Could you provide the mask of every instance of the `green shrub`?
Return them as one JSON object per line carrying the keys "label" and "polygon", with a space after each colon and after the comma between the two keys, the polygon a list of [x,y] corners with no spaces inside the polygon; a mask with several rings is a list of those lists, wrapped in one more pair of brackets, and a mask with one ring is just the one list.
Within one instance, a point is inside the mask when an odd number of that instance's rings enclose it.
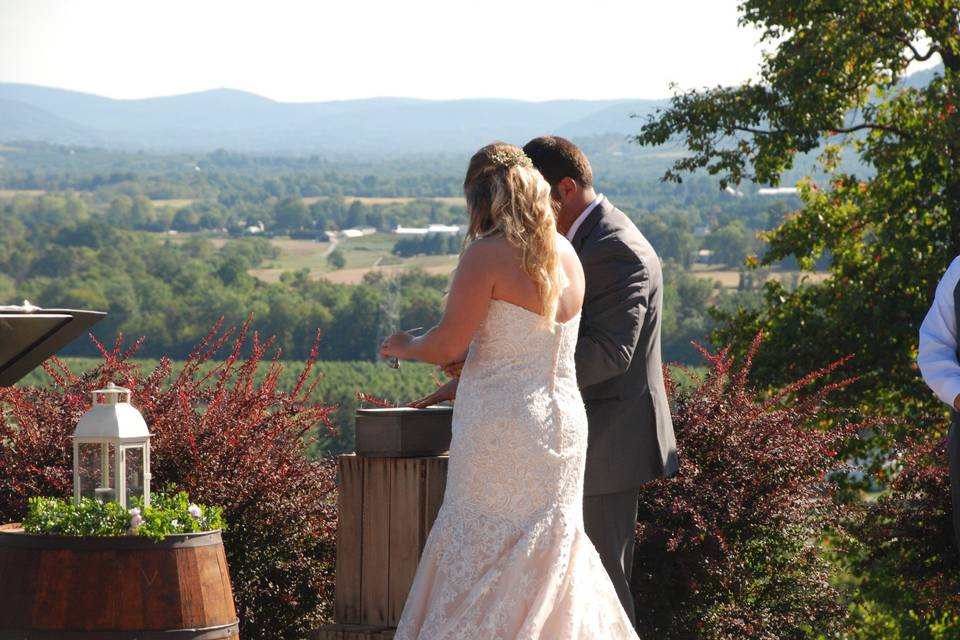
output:
{"label": "green shrub", "polygon": [[134,497],[129,510],[114,502],[104,502],[91,498],[82,498],[78,505],[71,499],[51,497],[33,497],[28,500],[28,512],[22,524],[26,533],[37,534],[77,536],[113,536],[134,535],[143,536],[155,540],[163,540],[167,535],[221,530],[225,528],[221,508],[192,504],[186,492],[179,492],[173,495],[151,494],[151,506],[144,508],[142,498]]}

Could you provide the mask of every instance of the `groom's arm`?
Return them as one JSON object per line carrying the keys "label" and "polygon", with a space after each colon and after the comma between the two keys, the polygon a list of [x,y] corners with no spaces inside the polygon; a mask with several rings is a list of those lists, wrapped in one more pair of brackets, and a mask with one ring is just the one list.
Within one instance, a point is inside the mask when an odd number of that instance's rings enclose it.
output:
{"label": "groom's arm", "polygon": [[643,325],[649,298],[649,274],[637,254],[618,239],[611,239],[581,255],[586,276],[586,289],[581,321],[581,330],[576,349],[576,367],[579,388],[585,389],[626,372],[632,360]]}

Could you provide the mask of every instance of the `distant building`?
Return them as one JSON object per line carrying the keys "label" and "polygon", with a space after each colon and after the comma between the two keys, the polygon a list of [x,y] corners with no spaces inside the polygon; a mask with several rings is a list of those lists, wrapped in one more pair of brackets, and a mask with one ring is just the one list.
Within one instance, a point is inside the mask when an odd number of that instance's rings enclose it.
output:
{"label": "distant building", "polygon": [[399,235],[416,235],[439,234],[445,234],[454,235],[460,233],[460,227],[456,225],[431,224],[425,228],[397,226],[393,233]]}
{"label": "distant building", "polygon": [[346,238],[357,238],[369,235],[372,235],[376,233],[376,229],[371,227],[364,227],[362,228],[354,228],[342,230],[339,234]]}
{"label": "distant building", "polygon": [[253,235],[260,234],[264,232],[265,228],[264,224],[261,220],[255,225],[249,225],[246,229],[246,233]]}
{"label": "distant building", "polygon": [[768,195],[788,195],[797,193],[797,187],[777,187],[775,188],[761,188],[757,190],[757,195],[767,196]]}
{"label": "distant building", "polygon": [[694,237],[698,238],[702,238],[708,236],[711,232],[708,224],[701,224],[694,227],[693,232]]}
{"label": "distant building", "polygon": [[736,197],[743,197],[744,194],[738,187],[736,188],[730,186],[726,186],[724,190],[726,194]]}

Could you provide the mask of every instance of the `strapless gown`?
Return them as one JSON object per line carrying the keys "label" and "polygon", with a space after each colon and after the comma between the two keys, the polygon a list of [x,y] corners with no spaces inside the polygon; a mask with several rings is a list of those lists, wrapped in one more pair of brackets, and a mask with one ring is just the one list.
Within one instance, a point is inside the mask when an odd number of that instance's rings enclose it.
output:
{"label": "strapless gown", "polygon": [[453,433],[444,501],[430,533],[394,640],[510,640],[637,639],[635,633],[583,524],[583,484],[587,437],[586,413],[576,380],[574,358],[580,317],[546,327],[538,314],[507,302],[494,299],[471,345],[461,376],[453,417]]}

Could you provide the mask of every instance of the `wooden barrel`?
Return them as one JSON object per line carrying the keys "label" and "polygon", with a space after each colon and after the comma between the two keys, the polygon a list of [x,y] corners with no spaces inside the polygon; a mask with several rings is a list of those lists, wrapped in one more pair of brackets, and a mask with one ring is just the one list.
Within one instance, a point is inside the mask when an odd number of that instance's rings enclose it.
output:
{"label": "wooden barrel", "polygon": [[239,637],[238,622],[220,532],[172,535],[157,543],[141,537],[74,537],[25,534],[18,526],[0,526],[0,640],[208,640]]}

